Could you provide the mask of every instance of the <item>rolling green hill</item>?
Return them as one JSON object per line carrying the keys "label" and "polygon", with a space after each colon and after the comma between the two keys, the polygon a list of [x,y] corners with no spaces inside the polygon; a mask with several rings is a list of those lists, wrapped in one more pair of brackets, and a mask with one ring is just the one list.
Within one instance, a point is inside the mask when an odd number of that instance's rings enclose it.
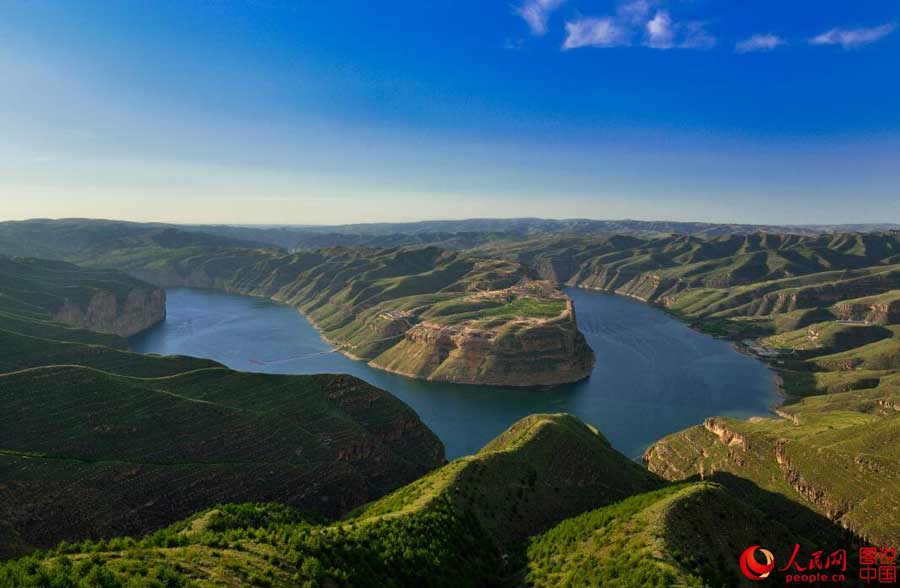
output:
{"label": "rolling green hill", "polygon": [[[415,482],[332,523],[322,523],[284,506],[269,504],[222,505],[204,511],[146,537],[60,545],[54,550],[0,566],[0,587],[103,578],[106,586],[223,586],[438,587],[587,586],[591,587],[706,586],[718,588],[749,585],[738,579],[736,556],[749,545],[762,543],[784,557],[798,541],[810,546],[809,539],[790,530],[768,513],[747,504],[720,485],[708,482],[668,485],[611,448],[599,433],[569,415],[534,415],[520,421],[474,455],[454,461]],[[845,545],[834,526],[826,538],[835,549]]]}
{"label": "rolling green hill", "polygon": [[[56,552],[0,567],[0,587],[13,578],[22,585],[41,575],[79,577],[98,569],[120,581],[132,580],[137,566],[171,574],[185,585],[214,586],[266,585],[271,586],[436,586],[471,587],[500,586],[505,575],[518,573],[518,556],[511,560],[503,554],[519,552],[522,540],[584,510],[608,504],[634,493],[659,488],[661,481],[611,448],[599,433],[567,415],[535,415],[517,423],[478,453],[455,461],[332,524],[316,524],[279,506],[224,506],[199,514],[160,533],[137,541],[121,539],[96,544],[61,546]],[[60,569],[60,554],[73,563],[70,569]]]}
{"label": "rolling green hill", "polygon": [[435,467],[443,458],[442,446],[409,409],[387,394],[348,376],[279,376],[237,373],[225,368],[207,368],[160,378],[132,378],[80,366],[33,368],[0,375],[0,511],[0,518],[17,531],[11,549],[50,545],[60,540],[139,533],[157,528],[217,502],[251,500],[278,501],[330,516],[341,514]]}
{"label": "rolling green hill", "polygon": [[526,586],[537,588],[615,587],[648,588],[726,586],[731,587],[760,585],[743,578],[734,557],[752,544],[759,544],[778,554],[791,554],[794,545],[816,545],[811,540],[796,533],[773,517],[739,500],[723,486],[708,482],[695,482],[665,487],[660,490],[637,495],[618,503],[569,519],[532,540],[528,547]]}
{"label": "rolling green hill", "polygon": [[224,501],[277,501],[334,517],[382,495],[442,464],[444,447],[408,407],[389,394],[352,377],[340,375],[285,376],[237,373],[209,360],[186,357],[145,356],[129,352],[124,339],[59,323],[73,317],[55,311],[73,301],[131,297],[134,291],[153,288],[119,272],[78,268],[68,263],[0,257],[0,491],[0,557],[24,553],[65,540],[142,533],[165,526],[196,511]]}

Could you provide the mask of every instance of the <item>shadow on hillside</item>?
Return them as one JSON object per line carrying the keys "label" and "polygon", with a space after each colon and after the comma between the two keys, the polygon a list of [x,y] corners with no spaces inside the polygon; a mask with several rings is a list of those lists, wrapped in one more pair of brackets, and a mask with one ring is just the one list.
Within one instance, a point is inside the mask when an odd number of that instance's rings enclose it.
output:
{"label": "shadow on hillside", "polygon": [[784,404],[790,404],[796,401],[797,398],[819,394],[815,378],[814,372],[808,371],[796,370],[797,366],[791,365],[789,370],[784,370],[779,373],[783,393],[787,396]]}
{"label": "shadow on hillside", "polygon": [[766,514],[770,518],[788,527],[796,533],[810,541],[810,547],[817,547],[830,552],[840,547],[849,549],[861,542],[854,534],[838,525],[823,515],[804,505],[790,499],[781,494],[763,489],[751,481],[727,472],[716,472],[710,479],[724,486],[736,497]]}

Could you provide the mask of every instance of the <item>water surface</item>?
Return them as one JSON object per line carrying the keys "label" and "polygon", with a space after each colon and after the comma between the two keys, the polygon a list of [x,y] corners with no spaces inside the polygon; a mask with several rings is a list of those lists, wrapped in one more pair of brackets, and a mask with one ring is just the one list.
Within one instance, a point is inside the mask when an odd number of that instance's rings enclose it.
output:
{"label": "water surface", "polygon": [[330,372],[351,374],[389,391],[410,405],[443,441],[450,459],[473,452],[524,415],[540,412],[568,412],[599,428],[622,453],[636,458],[652,441],[715,415],[746,417],[765,413],[775,398],[772,372],[760,362],[737,352],[726,342],[695,332],[656,308],[619,296],[578,289],[567,289],[575,304],[578,322],[598,360],[590,378],[576,384],[546,388],[511,388],[433,383],[385,373],[336,353],[302,315],[291,307],[264,299],[196,289],[169,289],[166,321],[131,339],[133,350],[148,353],[191,355],[213,359],[237,370],[291,374]]}

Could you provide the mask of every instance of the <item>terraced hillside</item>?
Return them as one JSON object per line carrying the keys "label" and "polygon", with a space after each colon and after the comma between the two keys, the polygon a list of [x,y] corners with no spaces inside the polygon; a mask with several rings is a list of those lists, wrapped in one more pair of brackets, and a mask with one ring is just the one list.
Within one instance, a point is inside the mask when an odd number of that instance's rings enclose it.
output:
{"label": "terraced hillside", "polygon": [[128,352],[126,340],[53,321],[61,301],[115,297],[117,293],[152,287],[117,272],[86,270],[65,263],[3,258],[0,301],[0,558],[69,540],[142,533],[165,526],[196,511],[222,501],[275,500],[328,516],[336,516],[382,495],[440,465],[444,459],[442,444],[406,405],[385,392],[346,375],[282,376],[237,373],[211,361],[186,357],[145,356]]}
{"label": "terraced hillside", "polygon": [[[514,425],[478,453],[456,461],[332,524],[319,523],[290,508],[268,504],[223,505],[201,512],[162,531],[140,539],[119,538],[104,542],[59,546],[56,550],[0,567],[0,587],[40,581],[77,582],[86,577],[103,578],[106,586],[272,586],[394,587],[611,586],[743,586],[737,578],[736,556],[748,545],[761,541],[782,556],[807,539],[789,530],[762,511],[750,507],[718,485],[704,482],[670,486],[612,449],[599,433],[569,415],[533,415]],[[844,545],[834,531],[827,537],[836,548]]]}
{"label": "terraced hillside", "polygon": [[58,255],[95,266],[114,267],[157,285],[212,288],[281,300],[302,310],[342,353],[370,362],[371,366],[413,377],[452,382],[505,385],[550,385],[575,381],[588,376],[594,363],[593,353],[578,330],[571,301],[551,283],[535,279],[534,274],[516,262],[476,258],[434,247],[387,249],[343,247],[291,254],[273,249],[256,248],[200,233],[153,227],[83,224],[74,221],[64,226],[76,246],[64,251],[55,240],[40,237],[43,225],[30,226],[29,237]]}

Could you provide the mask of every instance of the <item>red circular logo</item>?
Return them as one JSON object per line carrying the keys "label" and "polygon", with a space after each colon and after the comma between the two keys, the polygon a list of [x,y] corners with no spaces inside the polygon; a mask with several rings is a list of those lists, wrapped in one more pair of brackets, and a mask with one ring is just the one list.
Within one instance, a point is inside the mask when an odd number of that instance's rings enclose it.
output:
{"label": "red circular logo", "polygon": [[[759,581],[767,578],[775,566],[773,554],[768,550],[757,545],[749,547],[742,553],[739,559],[740,567],[743,574],[749,579],[753,581]],[[754,555],[758,549],[766,559],[765,563],[761,564]]]}

